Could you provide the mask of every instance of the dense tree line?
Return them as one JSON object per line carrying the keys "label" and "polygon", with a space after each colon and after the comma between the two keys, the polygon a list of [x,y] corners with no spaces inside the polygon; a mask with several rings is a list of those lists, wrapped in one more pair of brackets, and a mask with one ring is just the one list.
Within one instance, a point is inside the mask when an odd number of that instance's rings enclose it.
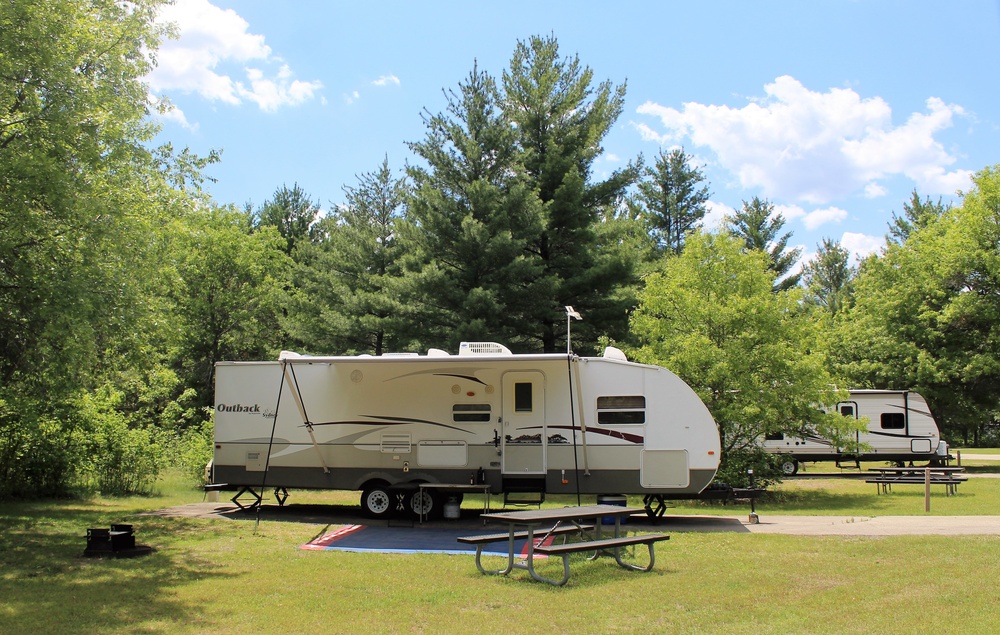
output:
{"label": "dense tree line", "polygon": [[841,439],[857,424],[816,410],[815,404],[836,402],[848,387],[912,388],[924,392],[953,442],[992,442],[1000,372],[998,357],[1000,170],[986,168],[954,208],[913,195],[890,225],[886,249],[854,266],[839,243],[825,239],[812,260],[803,264],[771,202],[754,197],[712,233],[701,226],[710,192],[701,170],[681,148],[660,152],[649,165],[642,156],[601,180],[593,172],[603,140],[621,113],[626,87],[601,80],[575,56],[563,56],[554,37],[533,37],[519,44],[499,78],[476,67],[444,95],[443,107],[424,112],[424,138],[408,141],[412,162],[395,170],[385,161],[343,187],[343,200],[327,211],[297,184],[280,186],[262,205],[218,205],[201,192],[201,169],[219,158],[151,145],[156,129],[142,79],[164,31],[153,21],[160,0],[13,0],[0,7],[0,496],[59,495],[82,489],[122,492],[146,491],[167,464],[198,471],[210,454],[213,368],[217,361],[274,358],[282,347],[329,355],[452,349],[462,340],[497,340],[520,352],[565,351],[563,305],[573,305],[587,317],[574,332],[574,349],[589,354],[614,341],[638,359],[670,367],[698,391],[719,423],[730,472],[758,459],[755,442],[765,433],[811,429]]}

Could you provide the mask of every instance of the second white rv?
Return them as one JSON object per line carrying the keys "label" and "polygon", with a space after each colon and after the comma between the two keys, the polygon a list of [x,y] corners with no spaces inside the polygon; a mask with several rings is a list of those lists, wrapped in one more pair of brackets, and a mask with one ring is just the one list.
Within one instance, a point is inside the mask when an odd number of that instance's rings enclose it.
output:
{"label": "second white rv", "polygon": [[[580,357],[570,354],[513,354],[504,346],[492,343],[463,343],[457,356],[433,349],[426,354],[318,357],[283,353],[277,362],[220,362],[216,368],[215,444],[212,482],[260,493],[265,487],[360,490],[362,510],[375,517],[390,514],[400,483],[486,484],[493,493],[531,492],[557,494],[643,494],[679,497],[696,496],[712,482],[720,462],[720,438],[712,415],[691,388],[665,368],[629,362],[619,350],[610,347],[602,357]],[[426,513],[442,506],[430,489],[414,491],[407,503],[415,513]]]}
{"label": "second white rv", "polygon": [[849,399],[834,406],[840,414],[858,419],[868,418],[867,430],[856,433],[855,441],[862,447],[860,451],[847,451],[820,437],[796,437],[777,434],[764,440],[765,451],[783,455],[787,458],[782,464],[782,470],[787,476],[797,473],[800,462],[829,461],[882,461],[902,463],[918,460],[933,462],[946,460],[948,453],[947,444],[941,440],[938,427],[924,398],[919,393],[903,390],[851,390]]}

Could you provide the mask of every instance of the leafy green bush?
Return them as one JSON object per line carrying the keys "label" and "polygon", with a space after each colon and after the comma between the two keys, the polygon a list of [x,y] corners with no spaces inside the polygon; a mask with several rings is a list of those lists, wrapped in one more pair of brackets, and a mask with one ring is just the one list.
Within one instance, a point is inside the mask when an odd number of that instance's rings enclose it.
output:
{"label": "leafy green bush", "polygon": [[206,466],[213,456],[214,428],[213,421],[210,416],[208,420],[200,424],[174,434],[166,447],[166,462],[171,467],[176,468],[199,483],[205,483],[205,470]]}
{"label": "leafy green bush", "polygon": [[82,459],[85,468],[83,485],[94,487],[104,494],[119,496],[151,493],[156,480],[163,466],[163,449],[162,436],[152,427],[130,427],[128,417],[117,408],[123,394],[108,385],[97,391],[81,396],[78,413],[82,420],[80,426],[88,431],[86,441],[87,455]]}
{"label": "leafy green bush", "polygon": [[62,425],[62,418],[53,413],[51,409],[30,398],[0,389],[0,499],[43,497],[64,497],[70,495],[70,484],[78,464],[80,452],[80,435],[70,426]]}
{"label": "leafy green bush", "polygon": [[727,450],[724,454],[714,482],[727,484],[734,487],[750,487],[750,479],[749,470],[753,469],[753,486],[758,487],[766,487],[781,481],[780,465],[782,458],[778,455],[767,453],[763,449],[754,447]]}

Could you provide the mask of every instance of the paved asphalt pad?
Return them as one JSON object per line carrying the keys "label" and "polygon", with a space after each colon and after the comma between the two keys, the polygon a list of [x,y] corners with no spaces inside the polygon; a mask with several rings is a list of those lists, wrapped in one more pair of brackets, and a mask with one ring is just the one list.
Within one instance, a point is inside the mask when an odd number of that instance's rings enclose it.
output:
{"label": "paved asphalt pad", "polygon": [[[797,516],[760,513],[759,523],[749,523],[747,513],[735,516],[666,515],[658,522],[628,522],[629,531],[648,531],[666,533],[682,532],[775,533],[794,535],[831,535],[872,536],[907,535],[1000,535],[1000,516],[937,516],[924,514],[909,516]],[[504,531],[504,526],[484,526],[477,510],[462,510],[461,520],[436,520],[422,524],[413,521],[413,527],[378,527],[361,515],[359,507],[290,504],[283,507],[264,505],[259,516],[260,521],[296,522],[331,526],[362,525],[369,529],[392,529],[405,535],[418,535],[422,532],[444,530],[453,539],[461,536]],[[157,510],[147,515],[241,521],[253,521],[259,517],[255,512],[240,510],[230,503],[204,502]],[[463,552],[465,545],[456,542],[444,548],[451,552]],[[504,543],[499,543],[499,548],[505,548]],[[336,531],[332,528],[324,532]]]}

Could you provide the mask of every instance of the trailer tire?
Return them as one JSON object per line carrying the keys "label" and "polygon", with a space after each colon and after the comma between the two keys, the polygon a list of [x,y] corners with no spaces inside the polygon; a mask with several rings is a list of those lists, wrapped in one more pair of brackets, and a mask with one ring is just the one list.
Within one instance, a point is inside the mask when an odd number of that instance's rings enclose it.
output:
{"label": "trailer tire", "polygon": [[784,475],[789,476],[795,475],[798,471],[799,467],[798,461],[790,458],[786,460],[781,463],[781,470]]}
{"label": "trailer tire", "polygon": [[409,508],[413,515],[420,517],[429,518],[438,514],[442,509],[442,504],[438,498],[427,491],[421,489],[414,493],[409,500]]}
{"label": "trailer tire", "polygon": [[380,519],[389,516],[393,510],[393,504],[391,496],[386,485],[378,484],[365,487],[362,493],[361,500],[361,507],[364,513],[369,517],[375,519]]}

